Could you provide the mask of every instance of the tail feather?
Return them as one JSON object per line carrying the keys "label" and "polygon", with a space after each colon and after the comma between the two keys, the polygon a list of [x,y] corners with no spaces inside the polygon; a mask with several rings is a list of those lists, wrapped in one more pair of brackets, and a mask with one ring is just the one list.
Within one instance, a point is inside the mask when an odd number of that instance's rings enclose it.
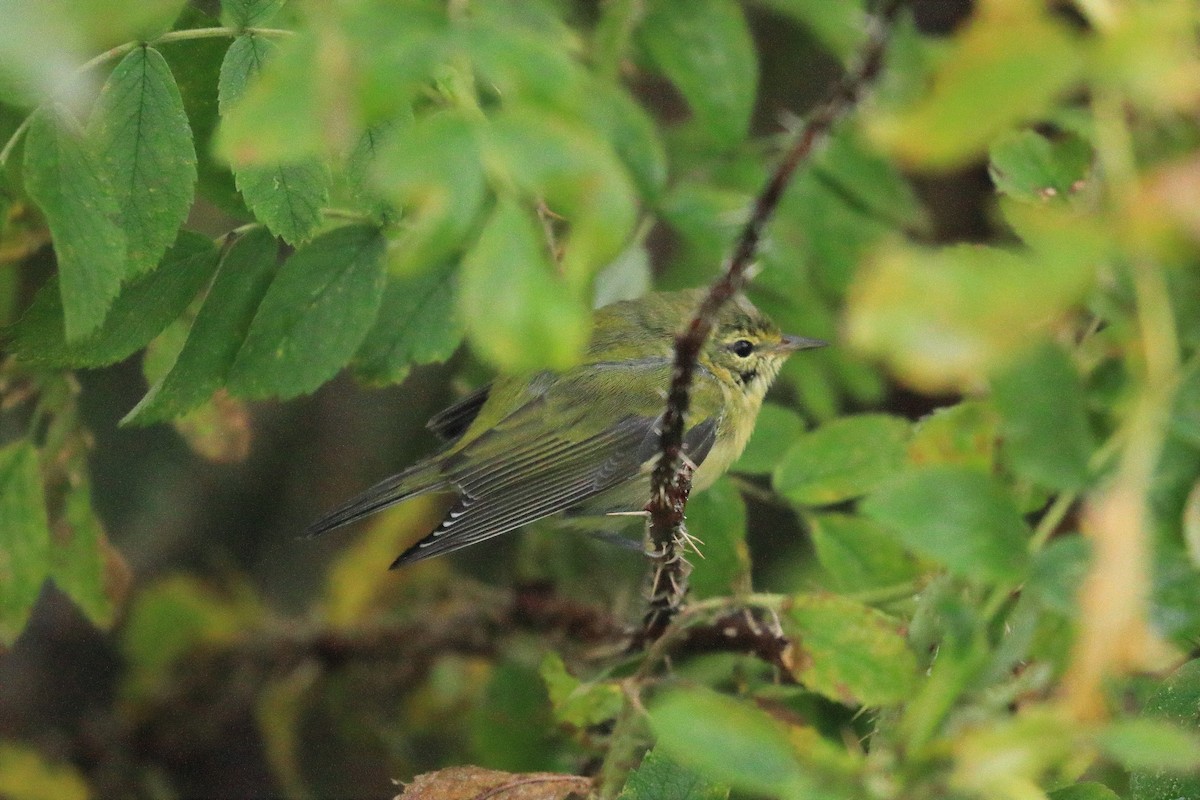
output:
{"label": "tail feather", "polygon": [[417,464],[398,474],[390,477],[363,492],[310,524],[303,535],[307,538],[315,537],[349,524],[397,503],[431,492],[449,488],[434,462],[427,462]]}

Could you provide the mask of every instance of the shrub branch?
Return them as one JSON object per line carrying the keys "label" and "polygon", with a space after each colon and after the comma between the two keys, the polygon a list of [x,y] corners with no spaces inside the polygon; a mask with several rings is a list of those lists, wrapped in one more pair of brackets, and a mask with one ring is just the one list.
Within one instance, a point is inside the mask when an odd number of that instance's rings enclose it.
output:
{"label": "shrub branch", "polygon": [[682,455],[684,420],[690,404],[690,389],[698,355],[711,333],[721,308],[749,282],[749,270],[757,253],[765,229],[796,172],[827,139],[834,125],[854,109],[882,68],[890,26],[901,5],[901,0],[885,0],[869,24],[868,34],[853,67],[834,86],[828,99],[812,112],[759,195],[721,276],[712,284],[685,329],[676,336],[672,377],[662,422],[661,453],[652,473],[647,527],[652,567],[648,609],[634,647],[654,641],[664,632],[686,596],[690,566],[684,554],[689,538],[683,520],[694,468]]}

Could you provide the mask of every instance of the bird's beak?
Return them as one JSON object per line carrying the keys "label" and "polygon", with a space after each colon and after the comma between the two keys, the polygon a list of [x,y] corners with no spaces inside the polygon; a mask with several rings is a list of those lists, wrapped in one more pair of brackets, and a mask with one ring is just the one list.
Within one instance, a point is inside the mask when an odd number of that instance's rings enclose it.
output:
{"label": "bird's beak", "polygon": [[796,351],[819,348],[828,346],[828,342],[823,340],[792,335],[783,335],[781,342],[773,348],[778,352],[789,354]]}

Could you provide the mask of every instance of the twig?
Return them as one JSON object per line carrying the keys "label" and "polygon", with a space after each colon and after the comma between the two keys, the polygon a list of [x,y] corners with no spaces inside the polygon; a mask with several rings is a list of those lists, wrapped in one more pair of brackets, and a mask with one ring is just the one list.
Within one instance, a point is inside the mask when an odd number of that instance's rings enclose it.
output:
{"label": "twig", "polygon": [[764,231],[796,170],[827,138],[833,126],[857,105],[864,91],[881,70],[888,30],[902,0],[884,0],[870,27],[856,67],[849,71],[834,87],[829,99],[812,113],[755,202],[751,216],[743,228],[722,276],[713,283],[685,330],[676,337],[674,367],[662,423],[661,455],[652,472],[652,489],[649,504],[648,536],[653,567],[649,604],[636,645],[643,645],[660,637],[686,596],[689,565],[683,554],[685,540],[684,512],[691,485],[691,470],[681,458],[684,420],[689,407],[692,379],[699,352],[710,335],[720,310],[749,280],[748,271],[757,252]]}

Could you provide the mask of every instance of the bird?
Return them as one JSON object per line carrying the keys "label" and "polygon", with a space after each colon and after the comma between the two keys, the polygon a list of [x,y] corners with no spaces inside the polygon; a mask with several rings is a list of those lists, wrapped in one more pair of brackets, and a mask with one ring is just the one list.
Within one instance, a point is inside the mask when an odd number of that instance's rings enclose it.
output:
{"label": "bird", "polygon": [[[426,427],[444,441],[441,451],[373,486],[311,523],[305,535],[317,536],[362,519],[392,505],[427,493],[449,493],[456,496],[440,525],[393,560],[392,569],[470,546],[553,515],[592,528],[598,520],[642,512],[650,494],[650,473],[659,450],[666,391],[672,375],[675,339],[703,297],[703,289],[652,293],[604,306],[594,313],[590,342],[580,364],[570,369],[501,377],[432,417]],[[797,351],[825,346],[821,340],[786,334],[740,293],[725,304],[696,362],[683,440],[683,455],[695,468],[691,487],[698,492],[712,485],[737,459],[748,442],[764,397],[788,356]]]}

